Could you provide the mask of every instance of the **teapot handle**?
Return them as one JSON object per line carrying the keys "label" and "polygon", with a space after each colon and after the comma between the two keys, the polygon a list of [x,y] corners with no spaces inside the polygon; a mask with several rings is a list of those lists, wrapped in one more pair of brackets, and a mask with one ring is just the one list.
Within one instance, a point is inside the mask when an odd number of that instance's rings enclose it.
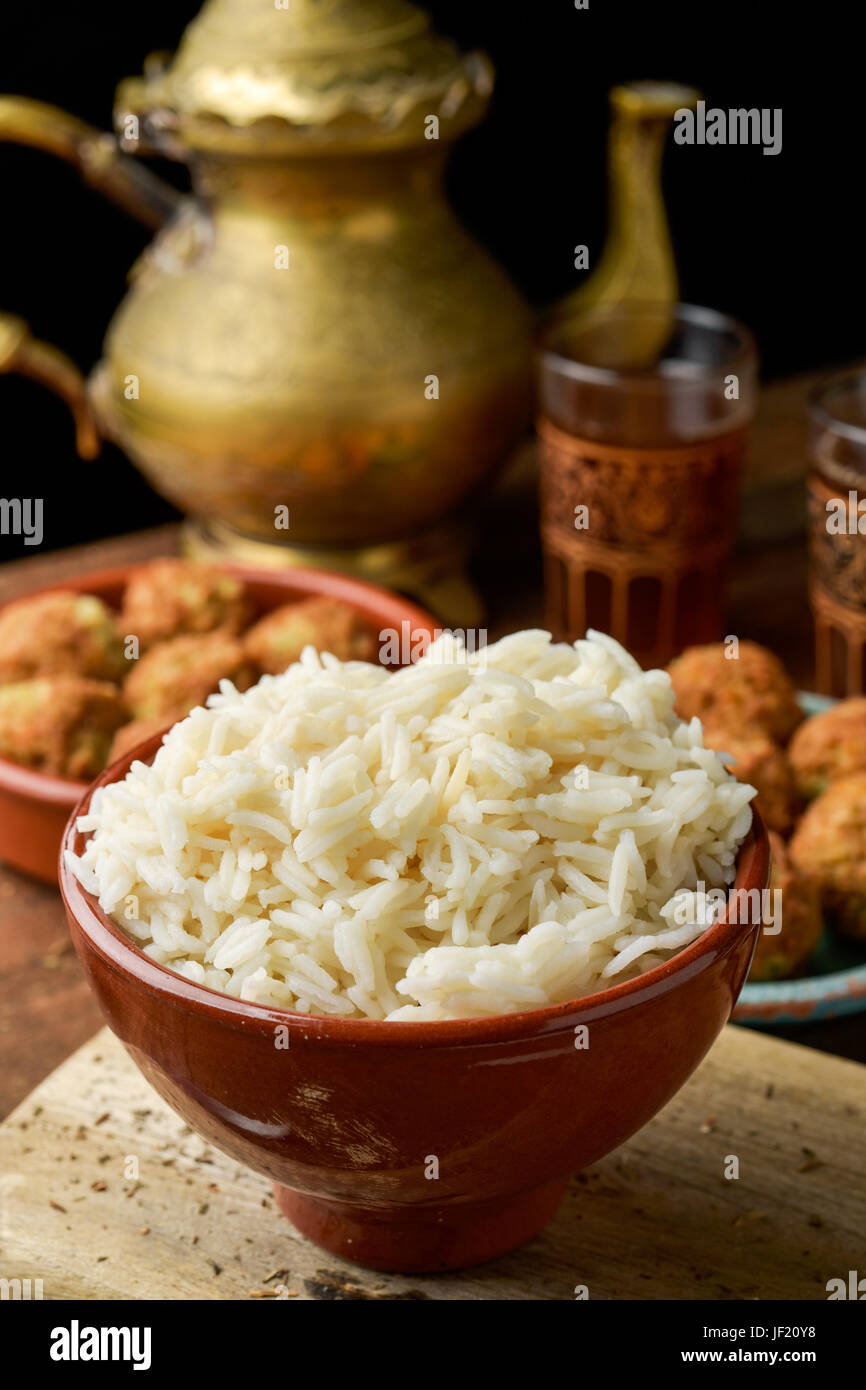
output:
{"label": "teapot handle", "polygon": [[175,213],[184,200],[182,195],[122,152],[114,135],[99,130],[54,106],[24,97],[0,95],[0,139],[49,151],[71,162],[87,182],[149,226],[158,228]]}
{"label": "teapot handle", "polygon": [[[51,105],[23,97],[0,95],[0,139],[45,150],[66,159],[76,167],[84,180],[151,227],[158,228],[177,212],[184,197],[122,152],[114,135],[101,131]],[[27,324],[15,316],[0,313],[0,372],[17,372],[30,377],[55,391],[67,403],[75,421],[78,452],[83,459],[95,458],[101,446],[84,379],[73,362],[60,350],[33,337]]]}
{"label": "teapot handle", "polygon": [[38,381],[52,390],[66,402],[75,420],[77,449],[82,459],[94,459],[99,454],[100,442],[94,417],[87,394],[85,381],[75,364],[60,350],[32,337],[28,324],[15,316],[0,312],[0,373],[16,372]]}

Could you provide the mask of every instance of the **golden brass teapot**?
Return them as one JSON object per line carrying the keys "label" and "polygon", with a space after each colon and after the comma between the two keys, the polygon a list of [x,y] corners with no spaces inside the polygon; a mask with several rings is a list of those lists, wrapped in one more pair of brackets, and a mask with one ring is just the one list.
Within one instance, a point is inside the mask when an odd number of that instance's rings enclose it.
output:
{"label": "golden brass teapot", "polygon": [[[274,553],[350,555],[400,540],[450,516],[507,454],[526,426],[530,400],[530,313],[504,275],[456,221],[442,193],[442,176],[449,145],[485,111],[492,70],[483,55],[465,55],[431,32],[426,15],[403,0],[210,0],[188,29],[173,61],[149,60],[143,78],[121,83],[115,106],[116,137],[101,133],[49,106],[17,97],[0,97],[0,137],[49,149],[75,162],[86,180],[160,230],[132,272],[130,290],[108,329],[102,360],[76,399],[71,364],[54,350],[33,342],[20,322],[7,320],[0,338],[0,368],[24,370],[54,383],[77,407],[80,447],[92,448],[91,413],[100,433],[116,441],[162,494],[200,522],[212,545],[263,542]],[[190,164],[193,193],[182,198],[128,156],[155,152]]]}

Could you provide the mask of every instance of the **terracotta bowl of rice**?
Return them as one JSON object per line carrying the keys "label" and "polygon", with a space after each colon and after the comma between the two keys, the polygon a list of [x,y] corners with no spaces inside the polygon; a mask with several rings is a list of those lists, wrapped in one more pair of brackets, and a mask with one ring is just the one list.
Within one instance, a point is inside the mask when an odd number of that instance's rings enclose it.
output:
{"label": "terracotta bowl of rice", "polygon": [[677,719],[666,673],[642,671],[613,641],[595,634],[570,648],[530,631],[470,654],[446,634],[415,664],[395,672],[306,652],[299,663],[242,694],[224,693],[108,768],[82,800],[66,828],[59,876],[75,946],[108,1022],[157,1092],[202,1137],[272,1181],[279,1207],[302,1233],[339,1256],[382,1270],[428,1272],[477,1264],[527,1242],[553,1217],[573,1174],[616,1148],[657,1113],[694,1071],[729,1018],[750,966],[769,880],[769,845],[749,788],[733,780],[702,740],[701,724]]}

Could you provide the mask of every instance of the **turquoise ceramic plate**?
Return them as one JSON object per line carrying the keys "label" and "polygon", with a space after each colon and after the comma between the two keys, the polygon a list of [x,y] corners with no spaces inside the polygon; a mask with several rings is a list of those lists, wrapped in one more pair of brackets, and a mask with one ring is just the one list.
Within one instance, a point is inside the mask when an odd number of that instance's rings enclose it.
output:
{"label": "turquoise ceramic plate", "polygon": [[[732,1018],[737,1022],[758,1027],[811,1022],[866,1011],[866,948],[842,941],[828,926],[807,965],[805,975],[796,979],[757,983],[748,982],[742,990]],[[799,702],[808,716],[818,713],[835,702],[830,698],[802,692]]]}

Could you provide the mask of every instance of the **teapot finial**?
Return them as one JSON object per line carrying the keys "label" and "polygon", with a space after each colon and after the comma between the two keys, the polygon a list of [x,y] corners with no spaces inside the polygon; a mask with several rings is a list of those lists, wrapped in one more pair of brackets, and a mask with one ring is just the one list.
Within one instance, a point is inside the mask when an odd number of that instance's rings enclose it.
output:
{"label": "teapot finial", "polygon": [[117,109],[139,115],[157,145],[229,151],[340,151],[360,145],[374,148],[406,146],[424,141],[424,120],[434,114],[440,123],[439,138],[452,138],[481,118],[493,84],[490,62],[479,53],[463,54],[452,42],[435,33],[425,12],[404,0],[289,0],[285,8],[258,0],[209,0],[185,33],[175,57],[168,65],[120,85]]}

